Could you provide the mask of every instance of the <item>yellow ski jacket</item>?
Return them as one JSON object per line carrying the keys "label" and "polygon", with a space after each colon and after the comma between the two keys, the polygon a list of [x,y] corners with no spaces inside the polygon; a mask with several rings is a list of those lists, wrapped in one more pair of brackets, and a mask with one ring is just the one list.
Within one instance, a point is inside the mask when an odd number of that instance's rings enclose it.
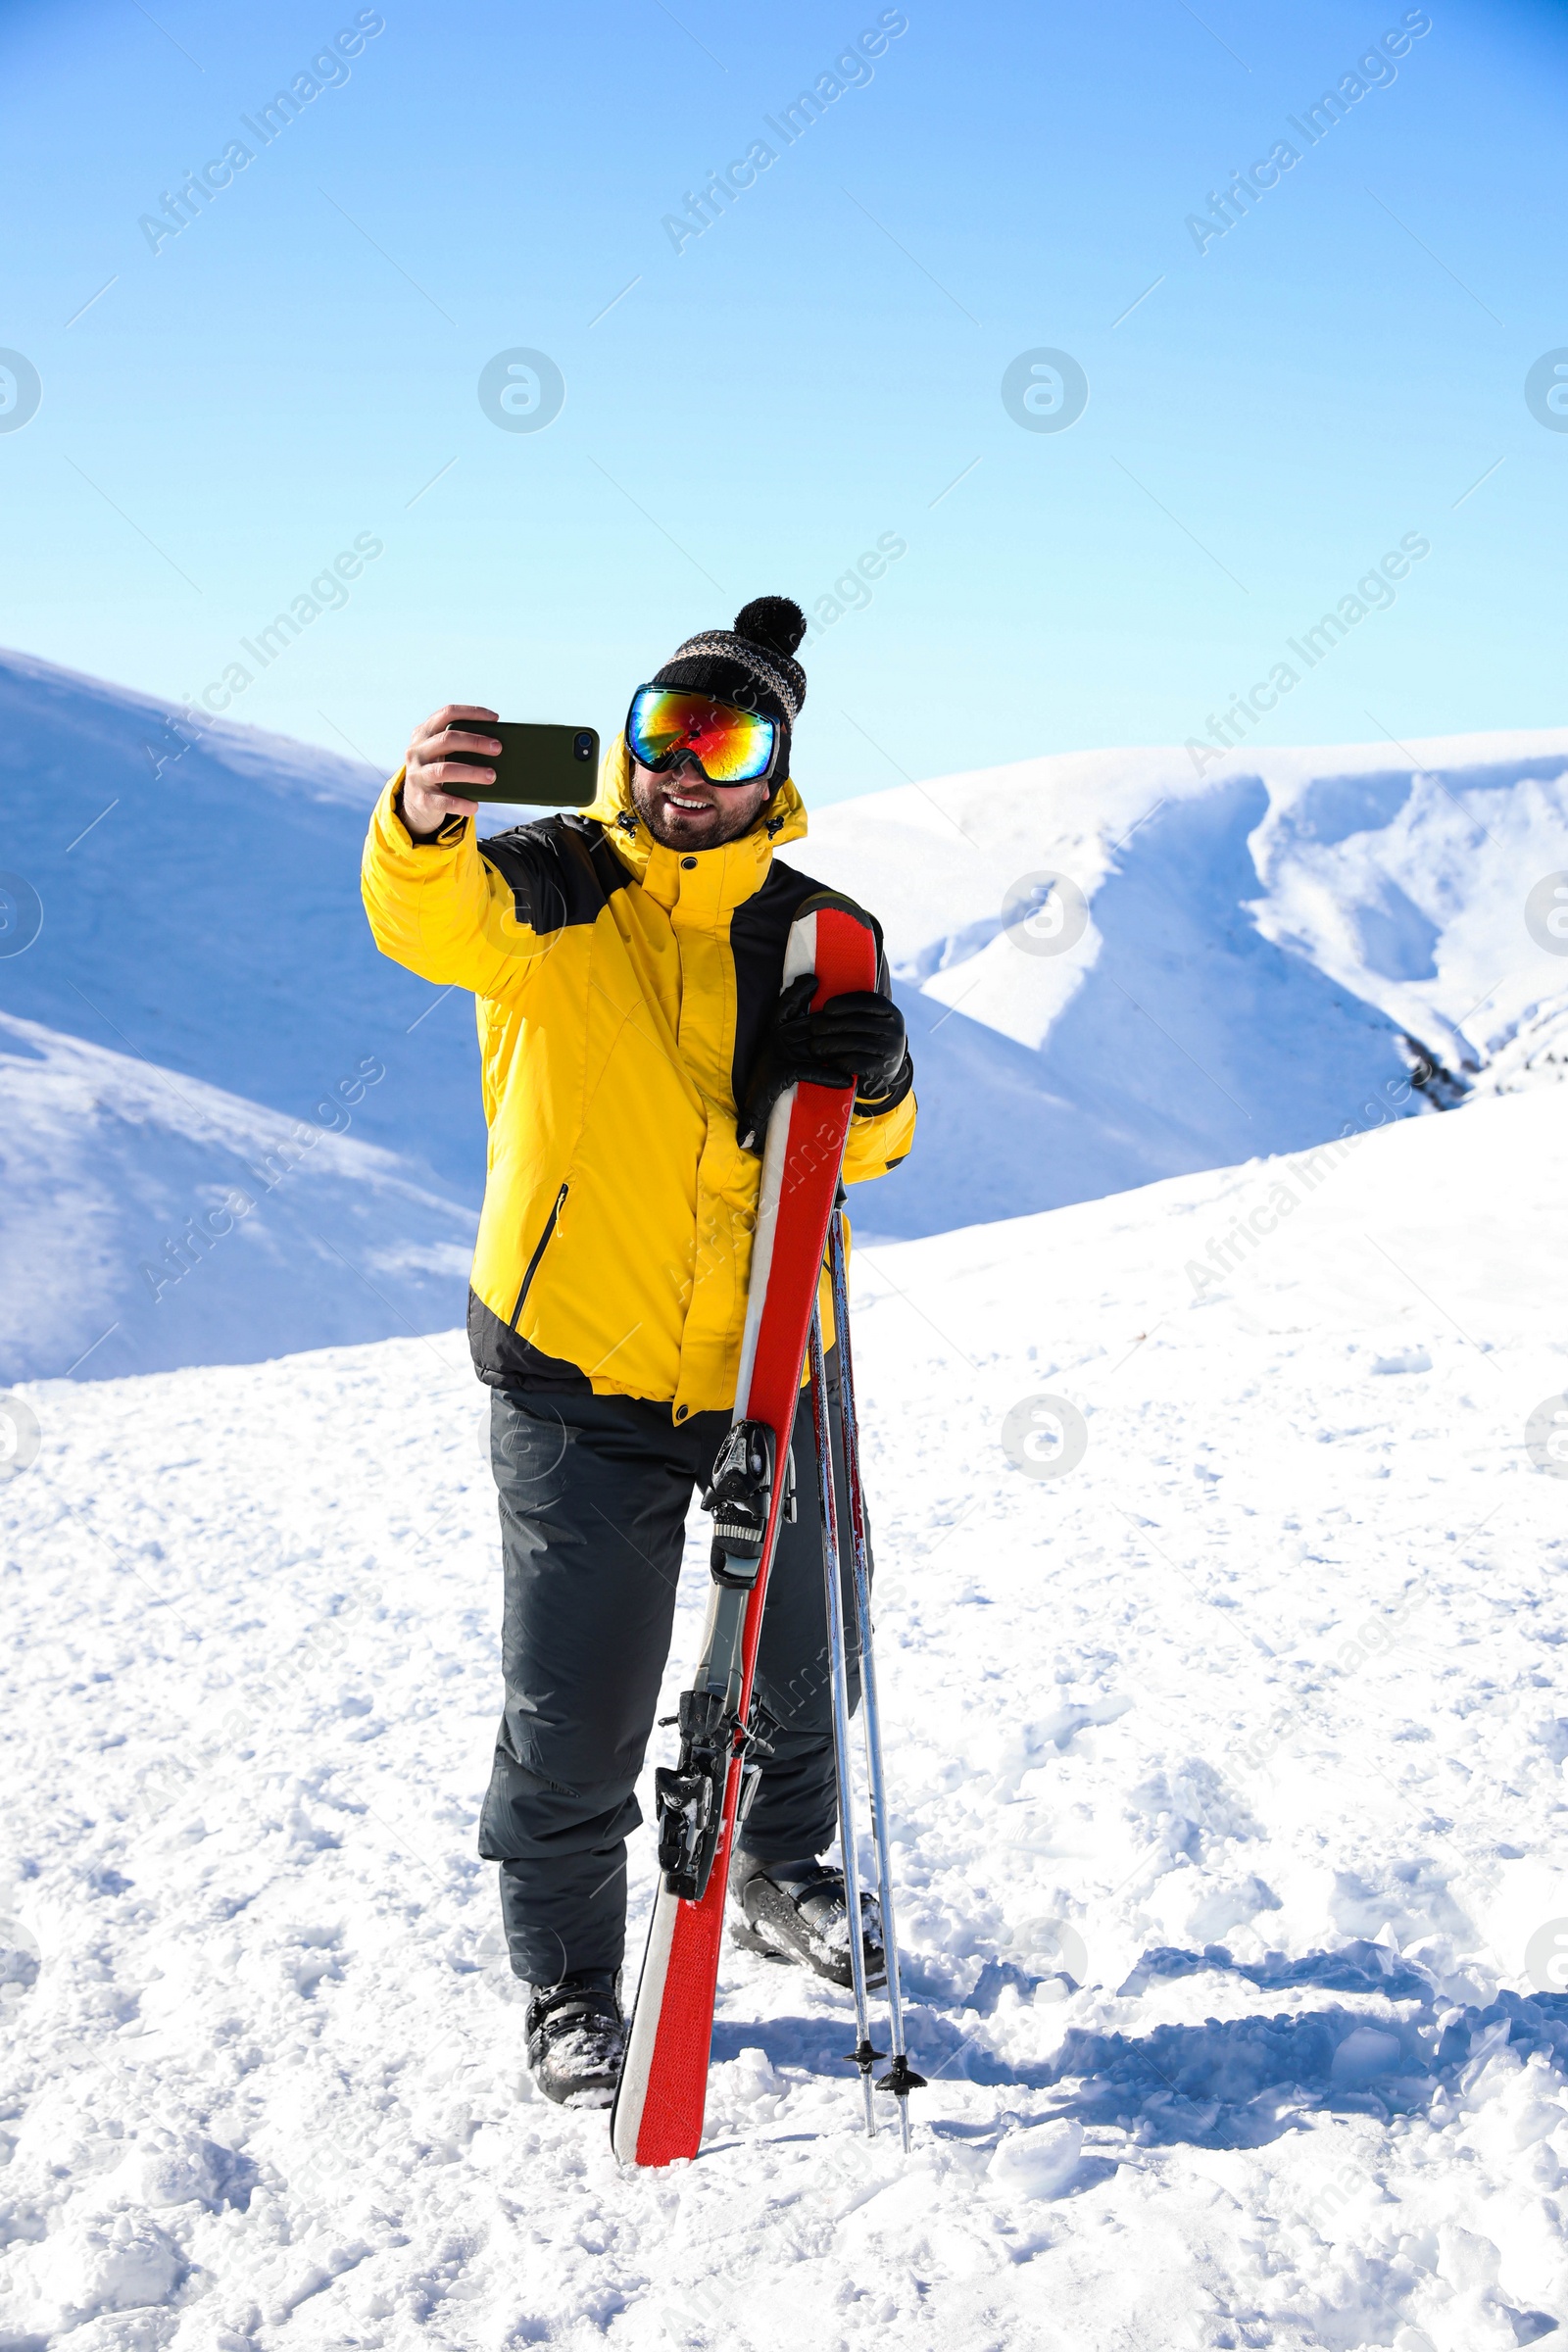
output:
{"label": "yellow ski jacket", "polygon": [[[673,1419],[733,1405],[761,1163],[736,1142],[736,1112],[781,988],[784,946],[795,909],[819,884],[774,856],[775,846],[807,833],[805,807],[788,779],[745,837],[710,851],[683,854],[655,843],[632,806],[624,741],[608,752],[595,804],[477,842],[470,820],[455,818],[432,843],[414,843],[400,815],[401,769],[376,804],[363,857],[363,895],[380,951],[433,983],[474,992],[489,1140],[486,1190],[471,1278],[467,1328],[478,1376],[497,1388],[629,1396],[670,1405]],[[910,1092],[856,1110],[843,1168],[847,1183],[882,1175],[908,1152],[916,1112]],[[823,1336],[831,1335],[831,1302],[823,1281]],[[889,988],[878,930],[879,988]]]}

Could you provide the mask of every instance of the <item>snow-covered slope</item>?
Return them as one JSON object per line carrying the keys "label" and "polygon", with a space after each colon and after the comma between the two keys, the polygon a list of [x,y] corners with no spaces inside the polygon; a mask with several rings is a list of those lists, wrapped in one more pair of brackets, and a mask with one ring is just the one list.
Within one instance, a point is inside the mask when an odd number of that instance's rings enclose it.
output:
{"label": "snow-covered slope", "polygon": [[[1183,752],[1120,751],[1050,759],[886,793],[818,812],[798,860],[859,895],[883,915],[918,1059],[922,1135],[909,1161],[857,1203],[862,1233],[906,1237],[1093,1198],[1173,1174],[1309,1144],[1423,1103],[1407,1085],[1406,1030],[1454,1069],[1509,1036],[1508,1085],[1556,1074],[1541,1007],[1562,997],[1566,965],[1526,932],[1523,900],[1538,879],[1568,864],[1568,729],[1531,735],[1262,755],[1243,771],[1219,762],[1200,780]],[[353,1139],[396,1155],[381,1171],[461,1219],[480,1199],[483,1142],[471,1007],[378,957],[358,906],[358,863],[366,812],[380,779],[369,766],[218,720],[197,729],[147,699],[10,654],[0,670],[0,1011],[166,1073],[169,1103],[189,1080],[312,1126],[370,1061],[386,1072],[354,1105]],[[183,1285],[179,1315],[121,1323],[118,1359],[95,1351],[79,1376],[165,1364],[176,1330],[182,1361],[212,1361],[402,1329],[409,1298],[386,1305],[353,1276],[322,1283],[323,1249],[273,1216],[265,1309],[235,1319],[221,1282]],[[63,1369],[96,1335],[75,1312],[52,1326],[47,1301],[82,1299],[59,1236],[85,1230],[72,1205],[78,1177],[106,1200],[104,1134],[71,1089],[50,1094],[47,1131],[6,1145],[24,1167],[52,1168],[52,1212],[38,1218],[39,1187],[0,1193],[0,1253],[8,1264],[60,1256],[59,1271],[27,1284],[27,1346],[0,1343],[0,1380]],[[133,1117],[117,1131],[116,1266],[92,1252],[113,1309],[135,1292],[144,1232],[226,1185],[234,1166],[186,1130],[173,1198],[167,1140]],[[455,1251],[429,1259],[425,1224],[388,1208],[382,1246],[416,1253],[420,1330],[458,1319],[465,1287]],[[1058,873],[1081,895],[1081,935],[1061,952],[1050,929],[1061,898],[1031,918],[1030,877]]]}
{"label": "snow-covered slope", "polygon": [[193,1079],[0,1013],[0,1176],[8,1249],[0,1303],[0,1362],[14,1379],[78,1372],[83,1378],[199,1363],[252,1361],[292,1349],[304,1321],[321,1343],[441,1329],[466,1283],[476,1223],[470,1210],[409,1181],[401,1159],[352,1133],[386,1069],[368,1054],[297,1122]]}
{"label": "snow-covered slope", "polygon": [[188,745],[164,705],[19,655],[0,655],[0,862],[34,893],[42,928],[26,950],[0,958],[0,1008],[167,1067],[300,1119],[371,1054],[385,1062],[388,1077],[361,1106],[364,1135],[436,1175],[476,1207],[484,1160],[471,1004],[460,994],[447,998],[377,955],[359,905],[359,863],[368,812],[383,780],[370,766],[254,729],[212,719]]}
{"label": "snow-covered slope", "polygon": [[1096,1197],[1166,1174],[1301,1147],[1411,1101],[1406,1035],[1456,1074],[1481,1062],[1564,990],[1568,936],[1548,947],[1526,925],[1531,889],[1568,864],[1568,729],[1236,756],[1197,775],[1185,752],[1132,750],[1058,757],[903,788],[822,811],[808,846],[814,869],[861,895],[882,914],[915,1040],[926,1131],[917,1157],[860,1200],[871,1231],[902,1235]]}
{"label": "snow-covered slope", "polygon": [[[367,812],[381,779],[365,764],[223,722],[176,727],[165,706],[20,656],[0,657],[0,1382],[77,1368],[77,1377],[254,1358],[307,1346],[444,1328],[461,1315],[485,1148],[470,1004],[401,971],[376,955],[358,904],[358,862]],[[274,1187],[278,1147],[293,1135],[294,1169]],[[233,1219],[222,1203],[235,1188],[257,1205]]]}
{"label": "snow-covered slope", "polygon": [[1568,1075],[1568,989],[1535,1005],[1521,1019],[1503,1028],[1472,1084],[1477,1095],[1518,1092],[1543,1083],[1561,1083]]}
{"label": "snow-covered slope", "polygon": [[[1568,1088],[1549,1086],[1391,1127],[1328,1154],[1167,1180],[1144,1192],[859,1255],[858,1318],[899,1868],[922,2092],[913,2157],[858,2136],[843,1996],[727,1951],[707,2143],[693,2166],[656,2179],[616,2172],[602,2118],[562,2114],[529,2090],[490,1870],[472,1852],[498,1696],[494,1506],[462,1336],[26,1394],[39,1452],[0,1493],[4,1525],[0,1997],[0,2341],[92,2352],[503,2345],[1169,2352],[1174,2345],[1495,2352],[1568,2325],[1568,1845],[1564,1494],[1543,1406],[1568,1389],[1559,1270],[1568,1251]],[[698,1642],[706,1524],[694,1521],[669,1692]],[[1087,1438],[1078,1467],[1048,1478],[1052,1413]],[[635,1843],[633,1950],[653,1878],[648,1830]]]}

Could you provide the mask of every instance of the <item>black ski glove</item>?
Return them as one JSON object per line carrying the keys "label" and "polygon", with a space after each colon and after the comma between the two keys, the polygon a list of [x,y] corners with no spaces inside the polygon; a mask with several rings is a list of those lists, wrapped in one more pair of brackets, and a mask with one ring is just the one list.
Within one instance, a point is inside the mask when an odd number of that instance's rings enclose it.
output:
{"label": "black ski glove", "polygon": [[898,1084],[907,1066],[906,1024],[894,1001],[874,991],[849,992],[828,1001],[818,1012],[809,1010],[816,984],[814,975],[803,974],[790,984],[780,996],[737,1126],[741,1148],[761,1154],[771,1108],[784,1091],[801,1081],[841,1088],[855,1082],[857,1102],[889,1106],[908,1089]]}

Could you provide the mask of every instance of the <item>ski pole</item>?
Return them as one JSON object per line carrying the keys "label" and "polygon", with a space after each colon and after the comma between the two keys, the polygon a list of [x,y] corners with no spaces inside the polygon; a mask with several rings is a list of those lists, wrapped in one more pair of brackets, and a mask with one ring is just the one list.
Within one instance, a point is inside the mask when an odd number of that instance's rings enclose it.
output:
{"label": "ski pole", "polygon": [[848,1677],[832,1455],[832,1432],[818,1310],[813,1306],[808,1345],[828,1630],[834,1745],[852,1984],[857,2014],[858,2047],[849,2057],[859,2068],[868,2136],[876,2136],[871,2069],[879,2054],[870,2043],[854,1808],[848,1694]]}
{"label": "ski pole", "polygon": [[898,2100],[902,2144],[906,2153],[910,2147],[909,2093],[926,2082],[908,2064],[904,2032],[900,1957],[895,1919],[887,1803],[871,1617],[868,1552],[859,1460],[842,1207],[836,1203],[829,1225],[829,1259],[836,1343],[839,1356],[841,1421],[852,1538],[852,1558],[873,1840],[877,1860],[879,1900],[886,1959],[892,2064],[876,2086],[892,2091]]}

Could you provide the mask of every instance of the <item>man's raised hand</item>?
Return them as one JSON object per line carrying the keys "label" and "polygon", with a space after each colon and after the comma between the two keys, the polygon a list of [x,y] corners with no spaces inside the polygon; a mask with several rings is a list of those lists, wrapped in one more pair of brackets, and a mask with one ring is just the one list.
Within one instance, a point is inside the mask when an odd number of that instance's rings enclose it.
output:
{"label": "man's raised hand", "polygon": [[403,793],[403,814],[411,835],[431,837],[455,815],[474,815],[478,803],[461,796],[464,784],[494,782],[494,770],[474,762],[500,754],[500,742],[481,732],[470,731],[470,722],[494,721],[499,713],[485,707],[448,705],[421,722],[415,730],[408,749]]}

